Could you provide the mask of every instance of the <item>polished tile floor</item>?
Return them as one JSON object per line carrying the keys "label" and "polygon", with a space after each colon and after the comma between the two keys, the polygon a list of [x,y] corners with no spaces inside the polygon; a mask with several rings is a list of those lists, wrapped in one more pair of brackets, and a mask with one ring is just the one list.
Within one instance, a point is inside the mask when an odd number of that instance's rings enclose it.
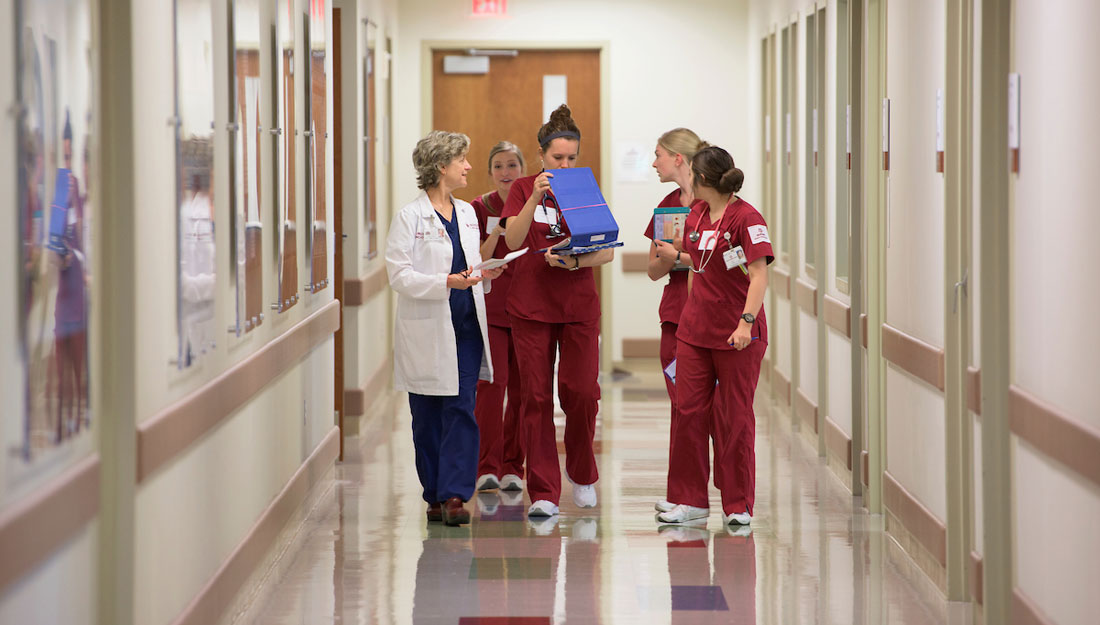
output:
{"label": "polished tile floor", "polygon": [[426,524],[414,464],[407,404],[402,396],[395,411],[348,446],[347,461],[337,466],[335,486],[322,496],[285,559],[281,574],[259,593],[247,620],[265,624],[484,624],[691,623],[784,624],[807,623],[965,623],[971,620],[968,605],[946,604],[914,569],[883,530],[881,518],[868,515],[780,411],[770,403],[763,385],[757,396],[757,503],[753,526],[736,531],[722,525],[718,492],[711,490],[712,517],[699,527],[658,527],[652,503],[664,495],[667,464],[668,402],[657,364],[605,379],[597,435],[600,472],[598,508],[577,509],[566,483],[558,519],[528,521],[524,494],[480,493],[467,505],[473,514],[472,524],[458,528]]}

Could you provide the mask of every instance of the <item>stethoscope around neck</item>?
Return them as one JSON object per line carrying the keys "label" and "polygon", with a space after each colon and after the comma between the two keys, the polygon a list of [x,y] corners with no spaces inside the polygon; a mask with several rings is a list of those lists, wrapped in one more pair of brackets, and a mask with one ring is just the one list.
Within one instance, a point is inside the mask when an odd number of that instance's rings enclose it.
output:
{"label": "stethoscope around neck", "polygon": [[[553,239],[565,236],[565,233],[562,227],[563,219],[563,215],[559,205],[551,190],[547,190],[544,194],[542,201],[539,206],[543,211],[550,233],[546,235],[546,239]],[[557,216],[555,223],[549,224],[549,213],[546,205],[548,200],[553,200],[554,206],[552,207],[556,210]]]}

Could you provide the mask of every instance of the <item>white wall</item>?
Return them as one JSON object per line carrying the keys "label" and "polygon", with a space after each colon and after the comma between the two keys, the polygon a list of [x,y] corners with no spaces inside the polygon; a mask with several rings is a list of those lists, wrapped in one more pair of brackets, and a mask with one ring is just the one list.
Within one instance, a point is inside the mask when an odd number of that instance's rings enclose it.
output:
{"label": "white wall", "polygon": [[[1093,318],[1100,301],[1092,274],[1100,259],[1094,233],[1100,229],[1100,216],[1090,201],[1100,160],[1091,147],[1100,127],[1090,104],[1100,97],[1100,81],[1095,72],[1081,72],[1067,59],[1092,58],[1100,54],[1100,42],[1090,26],[1100,20],[1100,5],[1084,0],[1062,3],[1056,12],[1036,0],[1016,0],[1014,69],[1021,77],[1021,161],[1019,175],[1014,175],[1011,252],[1012,324],[1012,382],[1086,427],[1100,431],[1100,389],[1094,381],[1100,367],[1100,329]],[[1088,582],[1100,574],[1095,554],[1100,552],[1100,540],[1092,527],[1100,516],[1100,487],[1014,437],[1016,583],[1055,623],[1092,623],[1100,609],[1100,598]],[[1036,532],[1034,512],[1042,509],[1051,522]]]}
{"label": "white wall", "polygon": [[[946,3],[942,0],[923,3],[891,3],[887,11],[886,40],[886,92],[890,102],[890,170],[887,174],[886,245],[886,323],[937,348],[944,345],[945,216],[944,211],[944,175],[935,172],[936,138],[936,91],[946,87]],[[886,466],[901,484],[942,520],[946,520],[946,476],[945,405],[942,393],[891,365],[887,374],[886,422],[887,440]],[[869,157],[881,163],[882,153],[876,152]],[[880,129],[872,129],[872,136],[881,137]]]}
{"label": "white wall", "polygon": [[[385,268],[383,250],[393,212],[410,198],[393,192],[394,155],[390,152],[393,142],[385,126],[394,115],[387,100],[387,89],[397,81],[389,66],[395,63],[401,35],[397,28],[397,0],[345,0],[334,3],[341,10],[344,31],[343,49],[344,128],[345,142],[343,153],[344,189],[344,271],[345,279],[357,279]],[[390,311],[393,299],[387,287],[381,294],[362,306],[344,309],[345,373],[345,389],[361,388],[383,365],[391,349],[392,328]],[[371,147],[375,171],[375,192],[378,253],[368,258],[367,225],[363,200],[366,187],[361,136],[367,135],[363,117],[363,59],[369,43],[375,49],[375,100],[373,110],[376,140]],[[418,120],[418,109],[412,105],[402,108],[402,119]],[[386,37],[392,38],[395,59],[386,59]],[[397,161],[411,170],[411,158],[403,157]],[[364,26],[362,19],[369,19],[372,25]],[[387,200],[393,194],[393,203]]]}
{"label": "white wall", "polygon": [[[666,2],[621,0],[596,3],[574,0],[551,3],[510,3],[507,19],[476,19],[468,16],[469,3],[434,0],[408,0],[400,3],[397,73],[404,78],[396,85],[395,100],[411,108],[431,95],[421,91],[421,42],[427,40],[519,41],[560,42],[605,42],[609,73],[606,77],[609,116],[602,143],[606,151],[626,140],[651,146],[662,132],[678,126],[690,127],[706,140],[728,149],[739,164],[751,161],[749,110],[758,97],[746,61],[746,1],[709,0],[679,4],[673,12]],[[611,311],[611,332],[602,339],[613,343],[613,360],[620,360],[622,337],[659,337],[657,310],[662,288],[641,274],[623,275],[617,258],[610,273],[610,293],[617,305]],[[614,182],[612,166],[604,166],[604,191],[619,224],[625,251],[648,251],[648,240],[641,236],[655,204],[673,188],[658,184],[655,173],[644,183]],[[412,198],[416,190],[410,156],[413,145],[426,131],[417,115],[403,114],[395,130],[395,201],[399,204]],[[762,198],[760,167],[743,168],[747,176],[742,196],[754,205]]]}
{"label": "white wall", "polygon": [[[224,174],[229,149],[227,84],[229,55],[226,45],[226,3],[216,0],[213,7],[215,76],[215,225],[217,253],[216,348],[182,372],[169,362],[176,352],[176,267],[175,250],[175,206],[173,129],[165,122],[173,112],[173,74],[164,67],[173,54],[172,3],[133,3],[133,74],[139,82],[135,95],[135,195],[142,209],[136,212],[138,238],[134,243],[141,261],[134,270],[142,300],[137,312],[137,420],[144,421],[243,360],[332,300],[332,287],[313,295],[300,288],[308,280],[309,266],[304,227],[296,229],[300,302],[282,315],[267,307],[277,294],[277,242],[272,187],[272,141],[265,137],[262,148],[262,185],[264,324],[239,339],[226,331],[235,318],[235,293],[230,278],[229,184]],[[330,338],[253,398],[249,403],[138,486],[136,506],[135,617],[141,623],[169,623],[191,601],[333,424],[333,342]],[[300,135],[295,142],[298,224],[306,224],[305,140]],[[303,17],[309,5],[303,0],[295,3],[296,59],[305,59]],[[270,59],[269,28],[276,8],[266,3],[260,12],[263,31],[261,59]],[[305,109],[304,72],[296,72],[296,112],[300,130]],[[271,90],[264,86],[261,107],[265,129],[273,111]],[[266,61],[262,68],[263,85],[271,85],[272,71]],[[326,184],[332,202],[332,167]],[[327,162],[334,163],[330,141]]]}

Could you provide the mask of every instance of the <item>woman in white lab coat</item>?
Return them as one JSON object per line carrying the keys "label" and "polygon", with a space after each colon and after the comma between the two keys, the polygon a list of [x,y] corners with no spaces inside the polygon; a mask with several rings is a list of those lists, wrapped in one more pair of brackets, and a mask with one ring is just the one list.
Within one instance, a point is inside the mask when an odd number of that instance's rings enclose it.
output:
{"label": "woman in white lab coat", "polygon": [[390,227],[385,254],[390,285],[398,294],[394,338],[395,390],[409,392],[417,470],[428,507],[427,521],[458,525],[469,522],[469,514],[462,504],[473,496],[479,452],[479,433],[474,411],[477,380],[492,380],[484,296],[491,279],[499,276],[503,268],[476,272],[471,269],[480,262],[480,227],[472,206],[450,194],[467,184],[469,138],[465,134],[434,131],[418,142],[412,156],[422,194],[397,212]]}

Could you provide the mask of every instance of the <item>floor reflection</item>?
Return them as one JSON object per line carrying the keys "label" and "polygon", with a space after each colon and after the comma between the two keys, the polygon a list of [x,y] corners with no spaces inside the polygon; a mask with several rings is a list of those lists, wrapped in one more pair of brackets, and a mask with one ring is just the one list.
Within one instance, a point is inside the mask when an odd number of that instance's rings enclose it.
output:
{"label": "floor reflection", "polygon": [[406,402],[395,402],[398,410],[371,426],[337,469],[337,483],[314,509],[277,582],[262,590],[246,621],[265,624],[336,623],[380,625],[598,623],[738,624],[839,623],[970,623],[970,606],[945,604],[922,577],[909,578],[878,517],[868,516],[791,423],[764,399],[757,405],[757,514],[750,529],[722,526],[718,493],[712,489],[712,518],[691,526],[660,526],[655,519],[653,501],[663,497],[667,462],[668,404],[657,366],[605,383],[599,428],[600,504],[595,510],[575,508],[566,485],[559,518],[528,520],[524,493],[491,492],[478,494],[468,505],[474,521],[460,528],[426,523],[415,472]]}

